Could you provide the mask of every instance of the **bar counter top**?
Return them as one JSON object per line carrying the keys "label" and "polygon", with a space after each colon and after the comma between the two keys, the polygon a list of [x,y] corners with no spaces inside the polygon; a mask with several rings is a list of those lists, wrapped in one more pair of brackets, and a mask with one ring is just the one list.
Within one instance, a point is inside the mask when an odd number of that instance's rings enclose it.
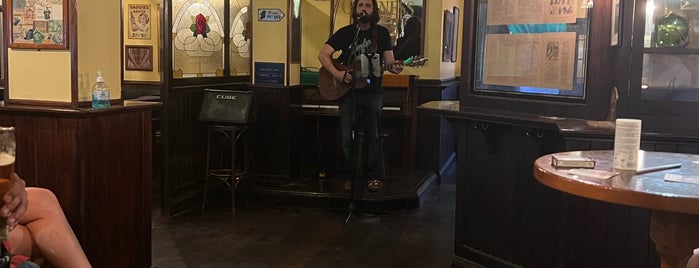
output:
{"label": "bar counter top", "polygon": [[0,104],[0,113],[36,113],[38,114],[43,113],[60,114],[64,116],[87,116],[87,117],[99,114],[118,113],[128,111],[136,111],[157,108],[163,104],[160,102],[129,100],[124,100],[123,104],[113,105],[108,108],[93,109],[92,107],[80,107],[76,108],[66,107],[50,106],[32,105],[14,104],[10,105]]}
{"label": "bar counter top", "polygon": [[[417,106],[419,112],[456,119],[472,120],[484,122],[496,123],[527,127],[556,130],[568,137],[575,137],[579,136],[586,137],[613,138],[614,132],[614,122],[610,121],[603,121],[542,115],[538,114],[507,111],[502,110],[460,106],[459,101],[431,101]],[[685,133],[680,129],[668,129],[661,132],[651,132],[644,129],[643,134],[644,137],[651,137],[656,140],[689,141],[699,141],[699,136],[695,133]]]}

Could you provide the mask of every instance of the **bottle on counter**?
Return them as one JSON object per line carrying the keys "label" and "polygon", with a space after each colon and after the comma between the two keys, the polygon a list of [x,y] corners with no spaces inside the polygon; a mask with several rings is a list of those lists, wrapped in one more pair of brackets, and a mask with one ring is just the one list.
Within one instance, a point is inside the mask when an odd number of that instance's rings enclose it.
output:
{"label": "bottle on counter", "polygon": [[93,87],[92,96],[92,108],[106,108],[110,107],[110,90],[108,85],[104,81],[102,74],[102,70],[97,70],[98,76],[95,83]]}

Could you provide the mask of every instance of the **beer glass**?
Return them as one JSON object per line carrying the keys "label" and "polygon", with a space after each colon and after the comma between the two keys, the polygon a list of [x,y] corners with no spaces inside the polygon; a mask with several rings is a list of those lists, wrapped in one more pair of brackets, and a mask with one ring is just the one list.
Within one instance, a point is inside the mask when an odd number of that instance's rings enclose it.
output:
{"label": "beer glass", "polygon": [[[6,127],[0,126],[0,199],[4,196],[10,185],[10,178],[14,171],[15,153],[16,146],[15,139],[15,131],[14,127]],[[0,216],[0,240],[6,240],[9,234],[5,218]]]}

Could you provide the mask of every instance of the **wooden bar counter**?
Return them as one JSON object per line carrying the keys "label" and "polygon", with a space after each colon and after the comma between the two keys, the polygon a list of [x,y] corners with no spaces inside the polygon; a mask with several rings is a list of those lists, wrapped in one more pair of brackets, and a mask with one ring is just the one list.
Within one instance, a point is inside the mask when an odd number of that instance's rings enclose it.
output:
{"label": "wooden bar counter", "polygon": [[15,170],[31,186],[48,188],[56,194],[73,229],[93,267],[151,267],[151,261],[152,147],[151,118],[153,109],[161,104],[154,102],[125,101],[124,103],[103,109],[79,108],[64,108],[16,105],[0,106],[0,125],[16,127],[17,152]]}
{"label": "wooden bar counter", "polygon": [[[533,173],[534,161],[542,156],[557,152],[613,149],[614,125],[613,121],[599,121],[461,106],[459,102],[440,101],[418,105],[419,114],[446,118],[456,131],[456,155],[457,162],[454,252],[452,267],[565,267],[569,268],[604,267],[640,267],[655,268],[660,266],[660,259],[650,235],[652,209],[609,203],[558,191],[538,182]],[[641,141],[641,150],[697,154],[699,150],[699,137],[690,135],[682,136],[644,132]]]}

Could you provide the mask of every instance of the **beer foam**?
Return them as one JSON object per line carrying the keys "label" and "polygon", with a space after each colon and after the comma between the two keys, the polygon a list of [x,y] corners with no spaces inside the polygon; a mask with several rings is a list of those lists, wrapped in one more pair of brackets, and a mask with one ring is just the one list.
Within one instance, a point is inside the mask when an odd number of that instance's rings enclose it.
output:
{"label": "beer foam", "polygon": [[15,161],[15,156],[8,154],[9,153],[0,152],[0,166],[6,166],[14,163]]}

